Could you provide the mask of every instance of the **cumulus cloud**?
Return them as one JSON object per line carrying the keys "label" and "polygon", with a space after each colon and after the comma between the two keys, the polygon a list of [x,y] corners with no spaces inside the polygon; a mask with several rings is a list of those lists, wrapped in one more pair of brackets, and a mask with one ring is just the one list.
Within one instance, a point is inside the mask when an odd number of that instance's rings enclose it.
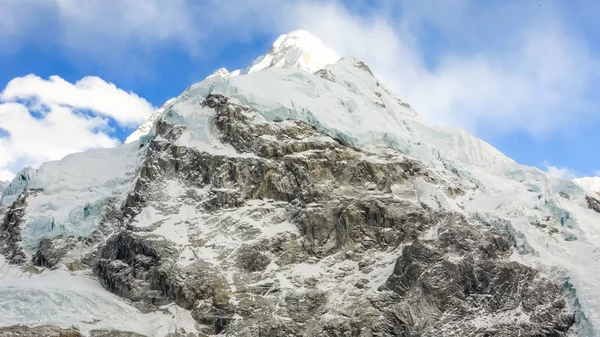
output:
{"label": "cumulus cloud", "polygon": [[134,94],[125,91],[96,77],[86,77],[73,84],[53,75],[48,81],[33,75],[23,77],[12,79],[0,95],[0,180],[8,179],[25,166],[38,167],[42,162],[59,159],[68,154],[96,148],[116,146],[120,141],[111,135],[113,130],[108,126],[111,119],[119,125],[126,126],[137,125],[146,119],[155,110],[148,102]]}
{"label": "cumulus cloud", "polygon": [[0,0],[0,46],[11,49],[27,40],[37,43],[52,44],[71,52],[75,61],[83,55],[101,63],[108,63],[118,68],[125,60],[135,67],[145,67],[133,61],[147,60],[155,55],[153,51],[175,49],[183,50],[199,58],[207,54],[218,55],[217,47],[241,39],[249,40],[258,32],[272,32],[274,22],[270,15],[264,15],[265,12],[279,11],[288,6],[286,2],[281,0],[262,0],[249,2],[241,0],[205,0],[201,1],[189,0],[45,0]]}
{"label": "cumulus cloud", "polygon": [[578,173],[573,170],[563,167],[559,167],[551,165],[546,161],[544,161],[543,166],[545,167],[545,171],[549,174],[555,177],[559,178],[570,179],[574,179],[578,177]]}
{"label": "cumulus cloud", "polygon": [[91,76],[85,77],[73,84],[66,81],[58,76],[51,76],[47,81],[35,75],[28,75],[23,77],[16,78],[10,81],[0,96],[2,101],[23,100],[34,100],[46,105],[68,106],[74,109],[89,109],[100,115],[112,118],[121,124],[129,126],[136,126],[145,121],[154,109],[146,100],[131,92],[127,92],[119,88],[114,84],[106,82],[99,77]]}

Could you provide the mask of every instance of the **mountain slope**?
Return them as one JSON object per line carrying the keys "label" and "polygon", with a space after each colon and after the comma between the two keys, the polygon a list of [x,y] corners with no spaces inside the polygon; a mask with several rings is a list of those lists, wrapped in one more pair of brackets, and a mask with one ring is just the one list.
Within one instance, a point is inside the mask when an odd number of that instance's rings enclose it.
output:
{"label": "mountain slope", "polygon": [[[487,336],[540,336],[597,336],[600,313],[596,224],[600,219],[600,201],[572,182],[550,177],[537,169],[519,165],[488,144],[463,131],[429,126],[413,109],[378,81],[364,63],[348,57],[313,73],[287,66],[288,62],[265,62],[272,66],[235,75],[222,72],[190,87],[161,111],[145,136],[115,149],[92,151],[49,163],[10,185],[0,229],[0,251],[13,266],[4,267],[10,287],[0,282],[0,289],[16,294],[0,325],[25,324],[79,325],[85,334],[96,328],[127,330],[151,336],[200,331],[208,335],[259,336]],[[97,279],[106,290],[127,300],[98,291],[107,304],[98,307],[148,324],[116,325],[111,315],[89,323],[86,313],[66,319],[46,314],[61,306],[61,300],[50,302],[37,317],[24,316],[19,308],[32,300],[30,288],[14,286],[20,277],[16,264],[29,271],[33,264],[44,271],[33,280],[61,273],[61,280],[71,273],[75,283]],[[83,286],[72,290],[48,286],[47,292],[74,299],[67,303],[74,308],[91,301]],[[179,312],[175,317],[158,309],[166,307]]]}

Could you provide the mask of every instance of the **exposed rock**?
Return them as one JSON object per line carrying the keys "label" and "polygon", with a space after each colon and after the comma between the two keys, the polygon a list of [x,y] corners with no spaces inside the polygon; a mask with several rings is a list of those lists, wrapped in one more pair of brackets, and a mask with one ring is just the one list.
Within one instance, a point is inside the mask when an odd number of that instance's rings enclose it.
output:
{"label": "exposed rock", "polygon": [[238,254],[238,264],[241,268],[250,272],[255,272],[264,270],[268,266],[270,262],[270,258],[264,252],[266,249],[266,247],[256,246],[244,246],[239,249]]}
{"label": "exposed rock", "polygon": [[588,207],[589,208],[599,213],[600,213],[600,201],[592,197],[588,196],[586,196],[586,199]]}
{"label": "exposed rock", "polygon": [[[386,336],[408,335],[431,336],[486,336],[492,334],[502,336],[515,336],[524,331],[530,336],[563,336],[574,323],[574,315],[566,310],[564,301],[558,288],[532,268],[503,259],[510,251],[510,245],[507,239],[481,227],[467,225],[464,218],[456,217],[435,241],[414,241],[405,247],[395,265],[393,273],[381,290],[391,290],[397,295],[384,309],[389,324],[382,325]],[[489,317],[484,325],[472,323],[477,317],[480,321],[483,317]]]}
{"label": "exposed rock", "polygon": [[96,271],[102,285],[109,290],[119,295],[135,301],[144,301],[151,304],[162,305],[173,301],[182,307],[188,309],[192,309],[197,300],[209,298],[217,294],[213,291],[225,282],[211,270],[211,266],[205,263],[197,262],[185,267],[180,267],[174,263],[177,253],[169,242],[161,237],[135,234],[131,232],[122,232],[109,240],[103,248],[100,259],[96,267]]}
{"label": "exposed rock", "polygon": [[77,239],[73,237],[56,236],[58,237],[46,237],[41,240],[36,254],[33,256],[32,261],[34,265],[47,268],[51,268],[58,264],[61,259],[75,246]]}
{"label": "exposed rock", "polygon": [[5,215],[0,226],[0,254],[4,255],[10,263],[19,264],[26,262],[26,257],[20,244],[21,240],[21,223],[25,213],[27,196],[31,193],[36,193],[34,192],[24,191],[13,203]]}
{"label": "exposed rock", "polygon": [[296,323],[301,323],[317,317],[325,312],[325,305],[327,302],[327,296],[324,292],[316,290],[309,290],[302,292],[291,292],[286,295],[284,301],[289,317]]}

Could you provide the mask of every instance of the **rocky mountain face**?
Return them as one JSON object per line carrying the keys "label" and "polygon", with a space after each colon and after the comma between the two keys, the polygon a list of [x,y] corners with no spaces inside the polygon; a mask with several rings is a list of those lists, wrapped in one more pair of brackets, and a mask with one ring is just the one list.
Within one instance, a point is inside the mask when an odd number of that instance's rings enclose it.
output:
{"label": "rocky mountain face", "polygon": [[[161,109],[147,133],[117,148],[75,154],[22,175],[3,192],[0,229],[0,297],[7,300],[0,308],[0,333],[12,336],[321,336],[595,336],[600,310],[595,295],[600,284],[593,271],[599,271],[595,225],[600,219],[600,199],[568,181],[551,178],[537,169],[520,166],[487,144],[461,131],[432,127],[375,78],[366,64],[346,57],[318,71],[275,67],[237,76],[222,72],[194,85]],[[22,310],[35,299],[37,311]],[[297,57],[297,47],[292,55],[273,57],[283,59]]]}

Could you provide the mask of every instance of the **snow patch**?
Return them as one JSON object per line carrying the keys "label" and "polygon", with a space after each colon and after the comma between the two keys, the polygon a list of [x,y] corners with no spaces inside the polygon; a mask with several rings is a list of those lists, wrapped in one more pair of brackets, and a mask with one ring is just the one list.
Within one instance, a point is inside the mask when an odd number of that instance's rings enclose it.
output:
{"label": "snow patch", "polygon": [[443,210],[453,212],[451,211],[462,213],[462,211],[456,204],[453,200],[448,199],[442,191],[440,191],[438,187],[427,182],[420,177],[415,179],[415,187],[418,200],[422,203],[426,205],[435,211]]}

